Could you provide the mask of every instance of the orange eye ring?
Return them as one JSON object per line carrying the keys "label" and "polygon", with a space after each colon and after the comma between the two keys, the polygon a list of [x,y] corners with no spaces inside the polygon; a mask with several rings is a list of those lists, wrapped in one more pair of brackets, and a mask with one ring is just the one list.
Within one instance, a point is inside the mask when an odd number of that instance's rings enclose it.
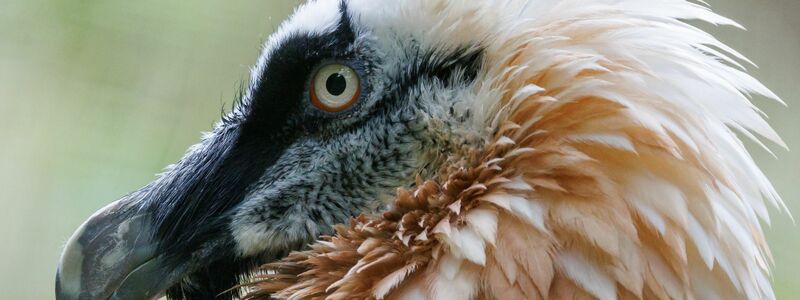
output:
{"label": "orange eye ring", "polygon": [[359,99],[361,90],[360,81],[357,72],[348,66],[341,64],[334,63],[321,67],[313,76],[310,83],[309,90],[312,105],[323,111],[331,113],[336,113],[346,110],[354,105]]}

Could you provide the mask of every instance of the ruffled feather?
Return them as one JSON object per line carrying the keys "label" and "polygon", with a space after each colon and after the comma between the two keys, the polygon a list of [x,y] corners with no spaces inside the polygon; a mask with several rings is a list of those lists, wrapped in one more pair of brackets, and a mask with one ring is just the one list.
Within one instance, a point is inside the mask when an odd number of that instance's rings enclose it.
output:
{"label": "ruffled feather", "polygon": [[387,7],[362,18],[383,19],[386,27],[401,23],[399,16],[419,21],[421,43],[445,40],[455,43],[466,41],[485,46],[485,62],[472,93],[463,99],[473,110],[472,122],[490,130],[487,143],[456,164],[444,166],[437,175],[409,190],[399,189],[392,208],[381,215],[362,215],[337,228],[335,236],[325,237],[309,249],[264,266],[247,299],[265,298],[298,299],[419,299],[561,299],[775,299],[767,275],[770,256],[759,222],[767,218],[766,203],[781,206],[781,200],[735,134],[758,141],[762,138],[784,145],[749,100],[750,95],[776,96],[741,69],[742,56],[708,34],[682,21],[688,19],[739,26],[698,4],[680,0],[596,0],[473,2],[442,0],[379,2]]}

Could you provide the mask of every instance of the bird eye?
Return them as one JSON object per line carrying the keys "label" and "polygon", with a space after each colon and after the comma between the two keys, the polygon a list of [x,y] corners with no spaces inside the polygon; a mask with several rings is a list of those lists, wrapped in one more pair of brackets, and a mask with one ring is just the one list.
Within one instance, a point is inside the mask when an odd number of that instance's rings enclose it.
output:
{"label": "bird eye", "polygon": [[346,65],[333,63],[322,67],[315,74],[311,81],[310,89],[311,101],[314,106],[324,111],[333,113],[340,112],[349,108],[357,101],[360,95],[360,80],[356,71]]}

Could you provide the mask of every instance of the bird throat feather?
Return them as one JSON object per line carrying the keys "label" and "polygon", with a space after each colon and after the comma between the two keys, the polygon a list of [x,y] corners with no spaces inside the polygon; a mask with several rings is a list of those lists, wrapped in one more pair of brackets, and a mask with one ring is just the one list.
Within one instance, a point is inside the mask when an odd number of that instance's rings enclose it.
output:
{"label": "bird throat feather", "polygon": [[412,188],[398,188],[392,207],[381,214],[364,214],[336,227],[336,234],[320,238],[311,248],[266,265],[248,288],[248,299],[379,299],[412,298],[451,299],[774,299],[767,273],[771,258],[759,221],[768,221],[767,206],[783,206],[779,196],[738,139],[737,133],[760,144],[761,139],[784,145],[749,100],[752,95],[780,99],[744,71],[740,62],[749,63],[743,56],[685,20],[694,20],[720,25],[740,26],[701,5],[681,0],[635,1],[600,0],[460,1],[454,0],[354,1],[348,1],[356,19],[376,32],[394,31],[396,36],[409,36],[426,48],[449,49],[471,45],[482,48],[482,65],[467,93],[456,95],[470,115],[466,126],[483,137],[467,151],[454,152],[434,175],[418,179]]}

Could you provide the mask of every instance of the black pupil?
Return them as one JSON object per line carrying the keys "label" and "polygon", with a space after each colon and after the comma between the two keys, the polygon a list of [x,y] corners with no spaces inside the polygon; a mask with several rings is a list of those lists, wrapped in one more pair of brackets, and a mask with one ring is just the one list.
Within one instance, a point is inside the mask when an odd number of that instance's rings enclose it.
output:
{"label": "black pupil", "polygon": [[327,90],[330,94],[334,96],[338,96],[342,94],[345,90],[347,86],[347,83],[345,78],[342,74],[338,73],[334,73],[327,78],[326,85]]}

